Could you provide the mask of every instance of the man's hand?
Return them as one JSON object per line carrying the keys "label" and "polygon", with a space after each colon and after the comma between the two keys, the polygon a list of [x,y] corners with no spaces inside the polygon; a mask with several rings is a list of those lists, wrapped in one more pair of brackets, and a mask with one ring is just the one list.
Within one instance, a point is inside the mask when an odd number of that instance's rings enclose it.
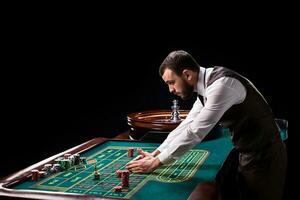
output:
{"label": "man's hand", "polygon": [[138,149],[138,151],[140,155],[126,165],[126,168],[131,171],[135,173],[149,173],[153,171],[157,168],[162,165],[158,158],[156,157],[152,154],[144,151],[140,149]]}
{"label": "man's hand", "polygon": [[153,154],[151,153],[147,153],[149,152],[144,151],[140,148],[137,149],[137,150],[140,155],[139,155],[131,161],[139,160],[145,157],[145,156],[149,156]]}
{"label": "man's hand", "polygon": [[139,160],[145,157],[146,156],[152,156],[154,157],[158,155],[159,153],[160,155],[160,151],[157,150],[152,152],[153,153],[151,153],[144,151],[140,148],[137,149],[137,150],[140,155],[137,156],[137,157],[132,160],[132,161]]}

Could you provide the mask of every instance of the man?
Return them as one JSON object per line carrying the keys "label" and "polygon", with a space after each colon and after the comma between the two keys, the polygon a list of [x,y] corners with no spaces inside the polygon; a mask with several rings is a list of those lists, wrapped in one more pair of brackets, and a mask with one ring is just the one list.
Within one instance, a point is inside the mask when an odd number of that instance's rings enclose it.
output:
{"label": "man", "polygon": [[159,71],[162,78],[169,88],[169,91],[179,96],[184,100],[191,98],[195,91],[198,97],[186,119],[174,130],[170,133],[166,139],[154,152],[150,153],[139,150],[140,155],[134,160],[127,164],[127,168],[133,172],[138,173],[147,173],[151,172],[161,165],[173,162],[178,159],[201,141],[218,122],[224,127],[228,127],[231,133],[234,148],[227,158],[216,178],[216,182],[220,199],[282,199],[286,170],[286,151],[284,145],[279,136],[279,130],[276,124],[271,109],[261,94],[249,80],[237,73],[224,67],[205,68],[201,67],[189,53],[179,50],[170,53],[165,59],[161,65]]}

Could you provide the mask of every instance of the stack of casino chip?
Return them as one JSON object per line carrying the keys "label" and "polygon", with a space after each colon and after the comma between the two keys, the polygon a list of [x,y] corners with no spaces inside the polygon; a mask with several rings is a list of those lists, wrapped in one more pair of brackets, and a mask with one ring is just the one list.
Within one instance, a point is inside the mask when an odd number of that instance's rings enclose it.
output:
{"label": "stack of casino chip", "polygon": [[133,157],[134,155],[134,148],[128,148],[128,157]]}
{"label": "stack of casino chip", "polygon": [[54,160],[56,161],[54,162],[59,163],[60,160],[64,159],[64,157],[59,157]]}
{"label": "stack of casino chip", "polygon": [[63,159],[59,161],[60,166],[62,170],[66,170],[70,169],[72,165],[72,161],[68,159]]}
{"label": "stack of casino chip", "polygon": [[79,165],[81,160],[80,161],[80,156],[78,153],[73,155],[74,157],[74,165]]}
{"label": "stack of casino chip", "polygon": [[116,176],[119,178],[123,177],[122,176],[123,170],[117,170],[116,172]]}
{"label": "stack of casino chip", "polygon": [[50,170],[51,173],[55,173],[61,171],[61,165],[58,163],[54,164],[53,164],[52,168]]}
{"label": "stack of casino chip", "polygon": [[97,166],[95,163],[94,168],[94,179],[96,180],[100,180],[100,174],[97,170]]}
{"label": "stack of casino chip", "polygon": [[94,180],[100,180],[100,173],[97,171],[95,171],[94,174]]}
{"label": "stack of casino chip", "polygon": [[40,171],[36,169],[32,169],[34,170],[31,170],[31,174],[32,176],[31,177],[32,181],[38,181],[40,177],[41,178],[42,178],[46,176],[47,174],[47,172],[45,171]]}
{"label": "stack of casino chip", "polygon": [[86,157],[80,157],[80,154],[78,153],[74,154],[66,153],[63,157],[59,157],[55,159],[56,165],[55,163],[51,169],[50,165],[46,164],[43,169],[48,172],[49,170],[52,174],[53,173],[63,170],[67,170],[74,166],[84,164],[82,165],[86,164]]}
{"label": "stack of casino chip", "polygon": [[47,174],[47,172],[43,171],[39,171],[39,177],[43,177],[42,178],[46,176]]}
{"label": "stack of casino chip", "polygon": [[71,156],[73,154],[67,153],[65,154],[64,155],[64,159],[68,159],[70,155]]}
{"label": "stack of casino chip", "polygon": [[70,160],[71,164],[71,166],[74,166],[75,164],[75,159],[74,155],[71,155],[66,159]]}
{"label": "stack of casino chip", "polygon": [[51,168],[52,168],[52,164],[45,164],[43,168],[42,167],[42,171],[49,172],[50,172]]}
{"label": "stack of casino chip", "polygon": [[35,169],[31,170],[32,179],[31,177],[32,181],[38,181],[40,176],[39,170]]}
{"label": "stack of casino chip", "polygon": [[123,170],[122,172],[121,179],[123,188],[124,187],[129,187],[129,176],[130,174],[129,170]]}

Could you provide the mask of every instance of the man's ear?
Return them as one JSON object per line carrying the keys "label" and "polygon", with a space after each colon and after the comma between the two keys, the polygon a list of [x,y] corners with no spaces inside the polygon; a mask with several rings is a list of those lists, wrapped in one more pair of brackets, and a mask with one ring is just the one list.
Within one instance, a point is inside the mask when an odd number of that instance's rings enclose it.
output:
{"label": "man's ear", "polygon": [[187,80],[191,80],[192,78],[191,70],[185,69],[182,71],[182,77],[186,79]]}

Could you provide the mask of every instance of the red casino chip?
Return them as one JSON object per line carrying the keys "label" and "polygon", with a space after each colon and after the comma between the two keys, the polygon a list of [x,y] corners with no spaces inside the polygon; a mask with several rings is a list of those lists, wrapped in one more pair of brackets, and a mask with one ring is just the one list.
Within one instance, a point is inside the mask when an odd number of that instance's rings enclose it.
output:
{"label": "red casino chip", "polygon": [[40,176],[39,170],[35,169],[34,169],[32,170],[31,171],[32,177],[32,181],[38,181],[38,180]]}
{"label": "red casino chip", "polygon": [[121,178],[122,180],[122,186],[125,187],[129,187],[129,177],[130,173],[129,170],[123,170]]}
{"label": "red casino chip", "polygon": [[128,157],[133,157],[134,155],[134,148],[128,148]]}
{"label": "red casino chip", "polygon": [[113,188],[114,193],[115,192],[122,192],[122,186],[118,186],[120,185],[116,186]]}

